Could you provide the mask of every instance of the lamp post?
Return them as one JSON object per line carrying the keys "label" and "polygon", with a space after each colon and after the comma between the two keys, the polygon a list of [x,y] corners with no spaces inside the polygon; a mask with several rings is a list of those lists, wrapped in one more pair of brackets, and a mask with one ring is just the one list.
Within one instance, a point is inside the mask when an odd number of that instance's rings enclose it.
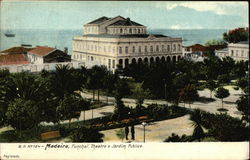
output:
{"label": "lamp post", "polygon": [[144,144],[145,142],[145,128],[147,124],[146,122],[142,122],[143,129],[144,133],[143,140],[144,138]]}

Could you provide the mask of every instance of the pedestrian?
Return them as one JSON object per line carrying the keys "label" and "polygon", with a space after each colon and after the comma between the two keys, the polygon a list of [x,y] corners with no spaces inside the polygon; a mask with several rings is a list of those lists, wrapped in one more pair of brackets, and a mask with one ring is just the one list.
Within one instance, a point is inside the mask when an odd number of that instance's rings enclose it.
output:
{"label": "pedestrian", "polygon": [[134,125],[132,125],[131,128],[131,139],[134,140],[135,140],[135,136],[134,133],[135,135]]}
{"label": "pedestrian", "polygon": [[125,132],[126,140],[128,140],[129,129],[127,125],[125,128]]}

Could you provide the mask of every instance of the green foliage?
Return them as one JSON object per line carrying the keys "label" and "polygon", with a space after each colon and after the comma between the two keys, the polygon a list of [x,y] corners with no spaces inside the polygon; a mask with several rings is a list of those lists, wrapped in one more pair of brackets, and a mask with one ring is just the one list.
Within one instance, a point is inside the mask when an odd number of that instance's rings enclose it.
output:
{"label": "green foliage", "polygon": [[116,133],[117,137],[122,140],[123,143],[123,139],[124,139],[126,135],[124,129],[122,128],[116,131]]}
{"label": "green foliage", "polygon": [[8,109],[6,113],[7,123],[11,125],[14,128],[19,130],[19,131],[23,130],[30,129],[38,125],[40,122],[38,117],[40,116],[40,111],[35,101],[29,100],[24,100],[20,98],[16,99],[15,99],[9,104]]}
{"label": "green foliage", "polygon": [[205,45],[206,47],[214,45],[226,45],[226,42],[222,40],[218,40],[212,39],[214,40],[210,40],[205,43]]}
{"label": "green foliage", "polygon": [[228,75],[226,74],[221,74],[223,75],[219,75],[218,78],[218,83],[221,84],[225,84],[226,82],[226,84],[230,83],[230,79]]}
{"label": "green foliage", "polygon": [[249,38],[249,34],[248,30],[247,30],[243,28],[238,28],[231,30],[227,33],[224,33],[223,36],[224,41],[227,41],[229,43],[236,43],[242,41],[247,41]]}
{"label": "green foliage", "polygon": [[76,129],[72,132],[71,138],[73,142],[103,142],[103,139],[102,139],[104,135],[103,134],[98,132],[99,131],[90,127],[80,127]]}
{"label": "green foliage", "polygon": [[241,98],[236,101],[237,105],[237,109],[243,113],[243,119],[249,121],[250,114],[249,109],[249,97],[245,95],[244,95],[240,97]]}
{"label": "green foliage", "polygon": [[191,102],[192,102],[198,99],[199,96],[196,88],[194,85],[187,85],[185,88],[181,89],[179,94],[180,98],[180,100],[183,100],[184,102],[188,102],[190,106]]}
{"label": "green foliage", "polygon": [[247,77],[243,77],[245,78],[241,78],[237,80],[237,86],[243,90],[248,86],[248,82]]}
{"label": "green foliage", "polygon": [[188,118],[192,121],[192,125],[194,128],[193,135],[192,135],[196,140],[197,138],[199,142],[204,136],[205,135],[203,130],[202,125],[203,114],[200,109],[195,109],[192,113],[191,111],[190,118]]}
{"label": "green foliage", "polygon": [[210,98],[212,98],[212,92],[216,89],[217,85],[215,82],[216,81],[211,80],[207,80],[205,85],[210,91]]}
{"label": "green foliage", "polygon": [[216,91],[215,96],[216,98],[223,99],[229,96],[230,95],[229,90],[222,87],[219,87]]}
{"label": "green foliage", "polygon": [[168,106],[166,105],[162,105],[152,104],[147,107],[147,112],[149,116],[156,120],[161,119],[163,117],[169,116],[170,115],[170,111]]}
{"label": "green foliage", "polygon": [[185,134],[180,137],[180,136],[174,133],[173,132],[171,136],[170,136],[165,140],[163,141],[166,142],[189,142],[193,141],[192,137],[186,136]]}

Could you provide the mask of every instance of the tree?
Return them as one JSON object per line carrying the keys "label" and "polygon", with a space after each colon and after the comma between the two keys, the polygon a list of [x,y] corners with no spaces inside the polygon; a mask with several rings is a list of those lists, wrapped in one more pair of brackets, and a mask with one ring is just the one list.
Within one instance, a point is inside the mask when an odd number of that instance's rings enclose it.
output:
{"label": "tree", "polygon": [[129,94],[130,92],[129,86],[128,85],[125,79],[118,79],[116,83],[115,84],[115,89],[116,87],[115,94],[115,104],[116,102],[115,106],[114,115],[115,113],[118,117],[118,119],[121,119],[123,115],[124,117],[126,114],[125,107],[123,103],[122,99],[124,96]]}
{"label": "tree", "polygon": [[244,89],[248,86],[248,82],[247,78],[241,78],[236,81],[238,82],[236,82],[238,87],[243,91],[244,91]]}
{"label": "tree", "polygon": [[19,130],[19,135],[21,138],[21,131],[23,130],[30,129],[37,126],[40,122],[38,117],[40,116],[40,111],[35,101],[30,100],[26,100],[19,98],[18,99],[14,99],[14,101],[9,104],[7,112],[6,111],[7,124],[11,125],[14,128],[18,130]]}
{"label": "tree", "polygon": [[115,85],[114,85],[116,82],[118,78],[118,75],[116,74],[111,73],[113,72],[107,72],[107,73],[104,78],[103,83],[103,85],[107,95],[107,104],[108,102],[108,96],[113,93],[113,92],[115,89]]}
{"label": "tree", "polygon": [[144,101],[144,100],[149,93],[142,88],[142,84],[144,83],[139,83],[139,85],[138,83],[133,91],[134,96],[136,100],[136,107],[141,108]]}
{"label": "tree", "polygon": [[74,130],[71,136],[72,141],[75,142],[103,142],[103,139],[101,139],[105,136],[101,133],[99,133],[99,131],[93,128],[84,126],[85,127],[80,127]]}
{"label": "tree", "polygon": [[226,98],[230,95],[229,90],[222,87],[220,87],[216,90],[215,97],[221,99],[222,103],[222,109],[223,107],[223,99]]}
{"label": "tree", "polygon": [[190,104],[199,97],[197,90],[194,85],[187,85],[185,88],[181,89],[180,94],[180,99],[184,101],[185,102],[186,100],[189,104],[190,109],[191,107],[191,105]]}
{"label": "tree", "polygon": [[223,75],[219,75],[218,78],[218,83],[220,84],[229,83],[230,81],[229,75],[225,74],[221,74]]}
{"label": "tree", "polygon": [[212,98],[212,93],[216,88],[217,87],[216,83],[212,80],[208,80],[207,82],[206,80],[206,86],[210,91],[210,98]]}
{"label": "tree", "polygon": [[122,129],[116,130],[116,134],[118,138],[122,140],[122,143],[124,138],[125,138],[125,133],[124,129],[120,128]]}
{"label": "tree", "polygon": [[75,87],[75,84],[78,82],[75,82],[75,80],[72,74],[73,70],[73,68],[67,65],[64,65],[60,66],[56,66],[56,71],[54,72],[52,72],[51,80],[52,82],[53,91],[57,97],[61,100],[63,99],[65,95],[69,94],[73,94],[78,88]]}
{"label": "tree", "polygon": [[243,113],[243,115],[242,119],[249,121],[250,112],[249,111],[249,100],[248,96],[244,95],[243,95],[236,101],[237,105],[237,109]]}
{"label": "tree", "polygon": [[60,120],[65,120],[69,119],[69,125],[70,127],[70,123],[72,118],[76,118],[77,115],[77,118],[80,116],[75,114],[77,113],[75,112],[79,112],[80,108],[79,102],[76,96],[77,95],[66,95],[65,94],[64,99],[60,100],[59,104],[56,111],[57,111],[57,114]]}
{"label": "tree", "polygon": [[204,135],[204,132],[202,126],[203,115],[200,109],[196,109],[190,114],[190,118],[189,118],[192,122],[192,126],[194,127],[193,136],[194,138],[198,139],[199,143],[202,137],[203,139]]}
{"label": "tree", "polygon": [[212,39],[214,40],[210,40],[205,43],[205,45],[206,47],[216,45],[226,45],[226,42],[223,40],[218,40]]}
{"label": "tree", "polygon": [[238,28],[231,30],[227,33],[224,33],[223,36],[223,40],[229,43],[236,43],[242,41],[247,41],[249,36],[249,32],[248,29],[242,28]]}

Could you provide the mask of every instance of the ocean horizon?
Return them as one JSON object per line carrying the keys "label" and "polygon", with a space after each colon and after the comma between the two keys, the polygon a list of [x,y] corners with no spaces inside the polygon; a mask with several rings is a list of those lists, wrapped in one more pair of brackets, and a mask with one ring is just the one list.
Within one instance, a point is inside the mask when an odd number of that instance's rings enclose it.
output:
{"label": "ocean horizon", "polygon": [[[9,48],[14,47],[21,46],[22,44],[36,46],[45,46],[54,47],[63,50],[67,47],[70,55],[72,52],[72,40],[74,36],[78,36],[83,35],[83,29],[16,29],[11,31],[11,33],[15,34],[15,37],[7,37],[4,35],[8,30],[1,30],[0,49],[1,51]],[[209,40],[214,40],[212,39],[221,40],[223,37],[223,33],[229,31],[226,29],[148,29],[148,33],[157,34],[161,34],[172,37],[179,37],[183,38],[183,46],[187,46],[195,44],[205,44]]]}

